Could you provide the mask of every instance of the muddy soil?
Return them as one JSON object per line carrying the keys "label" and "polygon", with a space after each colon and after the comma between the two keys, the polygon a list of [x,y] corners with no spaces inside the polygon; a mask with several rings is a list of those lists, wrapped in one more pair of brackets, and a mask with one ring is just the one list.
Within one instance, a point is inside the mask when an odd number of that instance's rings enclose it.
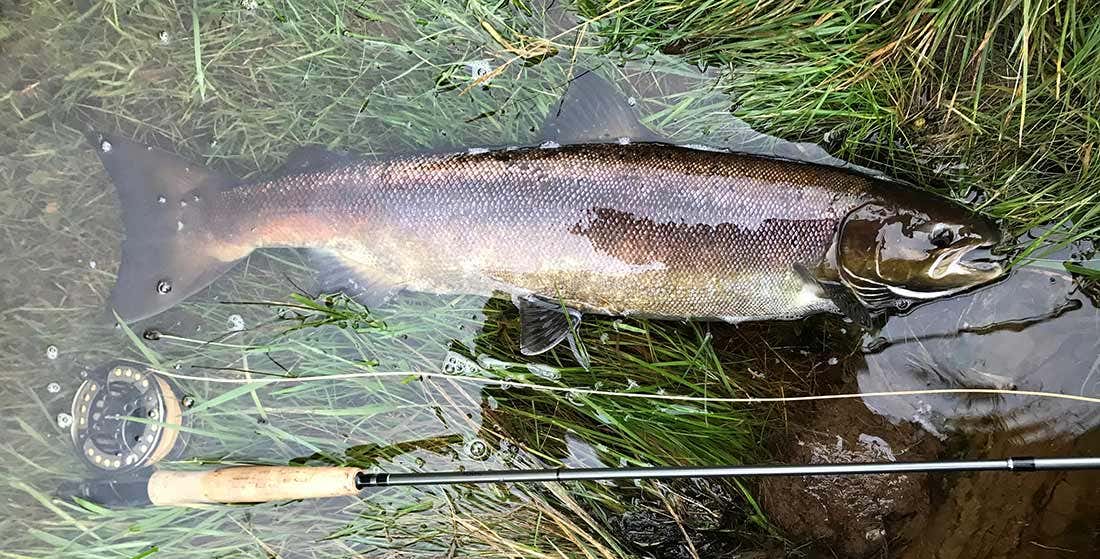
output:
{"label": "muddy soil", "polygon": [[[1100,557],[1100,472],[1015,473],[987,472],[979,474],[779,478],[767,480],[760,486],[765,513],[793,543],[789,552],[809,557],[932,559],[1039,559]],[[989,434],[971,442],[966,452],[947,450],[940,441],[912,423],[893,424],[871,412],[858,399],[805,406],[788,414],[805,420],[789,424],[785,433],[772,442],[778,460],[791,463],[852,462],[1022,456],[1083,456],[1100,454],[1100,430],[1095,430],[1073,442],[1049,442],[1019,446],[1003,435]]]}
{"label": "muddy soil", "polygon": [[[907,559],[1031,558],[1042,559],[1100,557],[1100,471],[1020,474],[986,472],[957,479],[934,507],[934,513],[923,528],[923,537],[911,545],[900,557]],[[1100,454],[1100,430],[1093,430],[1073,443],[1055,442],[1016,447],[1003,440],[986,440],[980,453],[981,457],[1033,455],[1042,456],[1095,456]]]}
{"label": "muddy soil", "polygon": [[[812,556],[863,557],[892,557],[920,535],[920,529],[933,513],[928,475],[910,475],[832,476],[767,479],[761,485],[763,504],[767,515],[798,548],[809,543],[808,553]],[[893,425],[871,412],[857,399],[812,404],[789,410],[788,418],[805,418],[801,424],[791,423],[774,445],[780,461],[787,463],[864,462],[904,460],[927,460],[936,458],[943,450],[939,441],[910,424]]]}

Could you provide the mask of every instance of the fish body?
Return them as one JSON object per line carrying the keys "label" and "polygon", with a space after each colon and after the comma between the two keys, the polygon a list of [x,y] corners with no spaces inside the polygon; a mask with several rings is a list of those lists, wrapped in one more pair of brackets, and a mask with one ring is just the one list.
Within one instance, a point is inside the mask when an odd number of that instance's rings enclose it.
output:
{"label": "fish body", "polygon": [[897,183],[836,166],[673,144],[641,126],[631,107],[592,73],[576,77],[543,131],[555,140],[533,147],[406,155],[366,161],[310,147],[296,151],[272,179],[245,184],[162,151],[105,134],[96,136],[98,155],[117,186],[126,233],[112,306],[119,319],[133,321],[155,315],[199,291],[257,248],[306,247],[326,263],[321,280],[375,307],[400,289],[452,294],[511,295],[521,313],[521,351],[536,355],[567,339],[580,364],[588,364],[576,330],[584,313],[730,321],[795,318],[822,311],[840,312],[868,326],[892,309],[957,293],[1001,278],[1005,270],[988,252],[1001,238],[995,225],[963,207]]}
{"label": "fish body", "polygon": [[222,247],[223,260],[234,260],[259,247],[306,247],[328,253],[370,284],[436,293],[535,295],[552,298],[581,311],[620,315],[736,320],[776,317],[791,318],[836,307],[810,292],[791,264],[815,268],[824,263],[841,219],[881,187],[872,179],[836,168],[657,144],[593,144],[500,151],[400,157],[380,162],[357,161],[291,174],[264,183],[239,185],[217,193],[207,231]]}

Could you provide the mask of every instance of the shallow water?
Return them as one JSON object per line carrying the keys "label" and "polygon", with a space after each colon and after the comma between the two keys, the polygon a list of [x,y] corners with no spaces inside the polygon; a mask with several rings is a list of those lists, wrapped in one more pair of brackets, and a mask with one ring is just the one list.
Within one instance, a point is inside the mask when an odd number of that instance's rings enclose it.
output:
{"label": "shallow water", "polygon": [[[168,467],[197,468],[209,464],[340,464],[397,471],[552,466],[574,467],[766,458],[797,460],[966,457],[1097,453],[1097,405],[1029,397],[876,397],[823,409],[634,401],[590,396],[584,390],[724,396],[969,387],[1015,388],[1094,396],[1100,391],[1100,313],[1077,279],[1050,268],[1024,268],[1004,282],[962,297],[921,307],[890,321],[876,342],[834,317],[772,325],[691,325],[598,320],[588,343],[605,377],[580,371],[562,350],[533,359],[516,354],[516,315],[507,302],[410,294],[374,312],[384,324],[306,326],[321,313],[294,313],[289,294],[314,290],[313,262],[290,249],[258,253],[181,307],[127,328],[115,328],[103,309],[117,269],[121,230],[116,199],[82,131],[92,125],[173,147],[196,161],[251,177],[267,173],[299,143],[322,143],[374,154],[433,147],[525,143],[564,87],[571,57],[560,54],[538,64],[513,64],[483,87],[463,91],[474,77],[508,56],[458,4],[383,4],[369,17],[335,9],[272,4],[209,8],[199,17],[204,80],[195,77],[191,13],[147,4],[80,6],[62,2],[0,10],[14,33],[0,40],[0,130],[0,306],[3,310],[0,466],[6,477],[0,533],[15,535],[0,546],[6,556],[136,557],[156,547],[155,556],[387,556],[396,548],[411,556],[519,555],[563,549],[563,554],[685,556],[744,551],[780,555],[784,543],[768,536],[760,517],[772,518],[797,543],[813,537],[822,553],[925,557],[1036,556],[1097,552],[1094,520],[1100,483],[1094,474],[948,476],[916,485],[883,479],[871,486],[813,482],[781,496],[790,503],[840,512],[813,518],[814,531],[783,525],[784,513],[755,485],[699,483],[384,489],[356,498],[257,506],[110,512],[56,499],[59,484],[96,476],[76,457],[61,421],[85,372],[122,357],[174,374],[228,381],[176,379],[195,405],[185,413],[186,446]],[[575,52],[578,66],[603,68],[637,104],[649,124],[679,141],[745,146],[745,127],[725,114],[730,100],[715,85],[721,77],[662,56],[626,63],[587,46]],[[572,26],[575,18],[557,8],[507,20],[548,37]],[[764,142],[763,151],[821,155],[814,146]],[[882,497],[848,512],[827,506],[856,494]],[[492,382],[502,380],[582,391],[545,393]],[[348,34],[311,32],[329,15],[339,20]],[[358,377],[265,383],[257,379],[345,374]],[[729,431],[727,448],[710,449],[709,442]],[[910,511],[895,508],[904,498],[923,503]],[[852,546],[844,527],[872,545]]]}
{"label": "shallow water", "polygon": [[[1093,396],[1100,388],[1100,310],[1069,274],[1042,268],[1021,269],[999,285],[954,300],[930,304],[915,310],[909,317],[891,322],[880,334],[889,346],[867,357],[867,369],[859,375],[859,388],[864,392],[925,389],[934,387],[991,388],[1045,391],[1081,396]],[[967,433],[996,432],[1022,443],[1080,436],[1095,428],[1100,420],[1100,409],[1085,402],[1008,395],[996,397],[930,396],[908,401],[888,398],[867,398],[865,403],[877,413],[902,421],[917,421],[938,436],[946,437],[949,432]]]}

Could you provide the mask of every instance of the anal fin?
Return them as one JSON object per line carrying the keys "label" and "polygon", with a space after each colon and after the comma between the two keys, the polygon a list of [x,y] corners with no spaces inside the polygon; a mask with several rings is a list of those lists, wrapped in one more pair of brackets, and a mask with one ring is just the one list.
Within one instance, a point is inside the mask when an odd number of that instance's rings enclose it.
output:
{"label": "anal fin", "polygon": [[371,309],[375,309],[384,305],[402,288],[400,282],[396,282],[371,269],[355,258],[353,254],[344,251],[320,249],[309,250],[311,260],[318,271],[319,289],[325,293],[342,293]]}
{"label": "anal fin", "polygon": [[579,311],[565,307],[558,302],[534,296],[518,297],[515,301],[520,313],[521,327],[520,349],[522,354],[530,356],[542,354],[559,344],[566,339],[576,361],[587,370],[590,366],[590,357],[579,338],[578,329],[583,316]]}

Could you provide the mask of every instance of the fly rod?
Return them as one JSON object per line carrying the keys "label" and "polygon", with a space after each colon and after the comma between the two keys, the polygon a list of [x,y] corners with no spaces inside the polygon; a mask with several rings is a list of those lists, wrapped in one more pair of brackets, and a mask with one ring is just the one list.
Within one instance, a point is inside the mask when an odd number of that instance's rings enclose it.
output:
{"label": "fly rod", "polygon": [[[808,464],[798,465],[736,465],[693,467],[574,468],[509,470],[383,473],[348,467],[235,466],[202,471],[172,471],[153,468],[157,462],[179,456],[184,443],[179,430],[160,425],[183,425],[188,398],[180,398],[171,384],[140,365],[117,361],[88,376],[73,399],[72,439],[77,451],[88,467],[104,476],[100,479],[67,485],[58,492],[65,497],[78,497],[106,506],[193,506],[209,504],[255,503],[357,495],[366,489],[397,486],[436,486],[440,485],[699,478],[976,472],[985,471],[1026,472],[1061,470],[1100,470],[1100,457],[1020,457],[978,460]],[[154,421],[132,421],[136,417]]]}
{"label": "fly rod", "polygon": [[460,484],[627,480],[693,478],[803,476],[995,471],[1023,472],[1034,471],[1100,469],[1100,457],[1052,458],[1014,457],[1014,458],[962,461],[887,462],[861,463],[831,463],[791,465],[743,465],[688,467],[589,468],[405,473],[356,473],[355,482],[358,488],[418,485],[447,485]]}
{"label": "fly rod", "polygon": [[551,469],[384,473],[347,467],[234,466],[205,471],[155,471],[147,478],[115,479],[86,482],[66,492],[106,506],[133,506],[137,505],[180,506],[255,503],[357,495],[366,489],[397,486],[429,486],[496,483],[521,483],[696,478],[850,475],[977,472],[984,471],[1027,472],[1078,470],[1100,470],[1100,457],[1061,457],[1055,458],[1016,457],[1000,459],[946,461],[805,464],[801,465],[739,465],[704,467],[660,467]]}

